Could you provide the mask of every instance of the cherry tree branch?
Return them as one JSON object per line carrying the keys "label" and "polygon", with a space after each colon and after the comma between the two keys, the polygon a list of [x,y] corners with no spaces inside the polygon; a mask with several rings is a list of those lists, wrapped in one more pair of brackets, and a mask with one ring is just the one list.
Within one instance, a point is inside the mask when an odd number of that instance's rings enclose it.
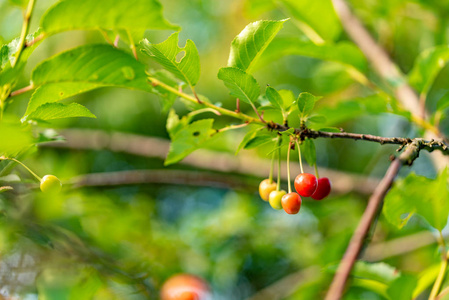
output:
{"label": "cherry tree branch", "polygon": [[416,140],[407,146],[403,153],[398,158],[393,160],[384,177],[374,191],[368,202],[368,204],[347,248],[343,258],[340,263],[336,273],[326,296],[325,300],[339,300],[343,293],[347,281],[353,266],[359,255],[365,239],[372,225],[374,219],[381,206],[382,203],[385,196],[392,184],[402,165],[411,165],[418,156],[420,151],[425,146],[418,140]]}

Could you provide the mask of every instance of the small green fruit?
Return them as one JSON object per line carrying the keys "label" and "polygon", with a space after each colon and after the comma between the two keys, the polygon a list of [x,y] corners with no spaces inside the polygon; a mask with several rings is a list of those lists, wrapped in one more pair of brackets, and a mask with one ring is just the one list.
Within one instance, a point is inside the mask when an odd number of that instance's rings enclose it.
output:
{"label": "small green fruit", "polygon": [[286,193],[286,191],[282,190],[280,191],[272,191],[269,196],[269,202],[272,208],[279,210],[283,208],[282,205],[282,201],[281,203],[282,198]]}
{"label": "small green fruit", "polygon": [[53,175],[45,175],[41,180],[40,187],[41,191],[45,193],[56,193],[60,191],[62,187],[61,181],[55,176]]}

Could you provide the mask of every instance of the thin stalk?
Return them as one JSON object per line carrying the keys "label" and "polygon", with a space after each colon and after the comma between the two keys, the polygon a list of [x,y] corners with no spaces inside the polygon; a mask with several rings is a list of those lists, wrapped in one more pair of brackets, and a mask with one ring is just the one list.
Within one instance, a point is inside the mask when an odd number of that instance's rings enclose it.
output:
{"label": "thin stalk", "polygon": [[277,153],[273,152],[271,162],[271,164],[269,176],[270,185],[273,181],[273,172],[274,168],[275,154]]}
{"label": "thin stalk", "polygon": [[435,300],[441,287],[447,268],[448,263],[447,258],[447,257],[449,253],[445,253],[445,256],[441,263],[440,268],[440,270],[436,280],[431,291],[430,295],[428,299],[431,300]]}
{"label": "thin stalk", "polygon": [[295,140],[296,144],[298,149],[299,161],[301,172],[302,173],[304,173],[302,161],[301,154],[300,146],[297,140]]}
{"label": "thin stalk", "polygon": [[[257,118],[252,117],[242,113],[233,111],[220,107],[219,107],[207,102],[201,102],[202,105],[212,108],[220,112],[221,114],[239,119],[252,123],[256,123],[263,124],[263,122]],[[149,77],[149,81],[155,86],[159,86],[164,89],[176,95],[193,103],[198,103],[198,99],[182,92],[160,81],[155,78]]]}
{"label": "thin stalk", "polygon": [[18,160],[14,158],[12,158],[0,157],[0,160],[10,160],[15,162],[19,164],[32,174],[38,181],[40,181],[43,179],[40,177],[35,173],[28,167],[24,164]]}
{"label": "thin stalk", "polygon": [[316,178],[319,179],[319,175],[317,165],[315,162],[314,167],[316,175]]}
{"label": "thin stalk", "polygon": [[130,44],[130,47],[136,60],[138,60],[137,54],[137,50],[132,36],[130,32],[128,31],[130,30],[126,30]]}
{"label": "thin stalk", "polygon": [[26,11],[24,15],[24,18],[18,49],[12,64],[13,69],[17,63],[18,62],[22,52],[25,47],[26,37],[28,33],[29,29],[32,12],[34,8],[35,0],[30,0],[27,7]]}
{"label": "thin stalk", "polygon": [[281,147],[279,147],[281,142],[281,138],[279,136],[278,141],[279,139],[278,146],[278,169],[277,186],[277,191],[280,191],[281,181]]}
{"label": "thin stalk", "polygon": [[289,143],[287,155],[287,171],[288,187],[288,193],[290,193],[292,192],[291,185],[290,168],[289,163],[290,157],[290,153],[292,144],[291,141]]}

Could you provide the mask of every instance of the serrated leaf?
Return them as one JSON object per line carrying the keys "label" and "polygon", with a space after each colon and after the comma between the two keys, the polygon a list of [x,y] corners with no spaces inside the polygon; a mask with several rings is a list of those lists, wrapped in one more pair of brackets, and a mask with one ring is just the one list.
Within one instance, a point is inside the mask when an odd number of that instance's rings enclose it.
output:
{"label": "serrated leaf", "polygon": [[315,103],[319,98],[309,93],[305,92],[299,94],[297,101],[297,105],[300,113],[302,117],[305,117],[311,113],[315,105]]}
{"label": "serrated leaf", "polygon": [[211,138],[212,134],[216,132],[216,131],[212,129],[213,119],[205,119],[196,121],[184,127],[176,133],[172,139],[172,142],[170,146],[169,152],[165,161],[165,165],[169,165],[178,162],[191,153],[195,150],[201,147],[205,142]]}
{"label": "serrated leaf", "polygon": [[[185,82],[191,87],[195,86],[198,81],[200,74],[200,63],[198,51],[193,41],[187,40],[184,48],[180,48],[178,45],[179,39],[179,33],[175,32],[165,41],[159,44],[152,44],[145,38],[141,43],[143,48],[142,51],[151,57],[179,79]],[[178,63],[177,59],[177,55],[184,50],[185,54]]]}
{"label": "serrated leaf", "polygon": [[283,100],[281,95],[273,88],[269,86],[266,89],[266,96],[270,103],[275,107],[281,110],[283,109]]}
{"label": "serrated leaf", "polygon": [[306,138],[302,143],[300,147],[301,147],[301,151],[304,156],[304,157],[309,165],[309,166],[313,167],[316,163],[316,150],[315,145],[313,140],[311,139]]}
{"label": "serrated leaf", "polygon": [[245,146],[246,146],[248,142],[254,138],[259,132],[259,131],[263,129],[263,127],[257,127],[259,128],[255,128],[247,132],[247,133],[242,140],[239,145],[235,153],[236,156]]}
{"label": "serrated leaf", "polygon": [[288,12],[291,15],[296,19],[310,27],[324,40],[334,40],[338,38],[342,29],[340,21],[336,14],[331,0],[303,0],[299,1],[295,0],[281,0],[282,5]]}
{"label": "serrated leaf", "polygon": [[410,84],[420,92],[425,95],[427,95],[434,81],[441,70],[442,70],[449,60],[449,46],[439,46],[423,51],[417,58],[412,69],[409,74],[409,80]]}
{"label": "serrated leaf", "polygon": [[366,71],[368,63],[362,52],[353,44],[347,42],[329,43],[318,45],[308,41],[304,41],[295,37],[280,37],[273,40],[260,58],[255,66],[256,70],[285,56],[292,55],[296,55],[310,57],[326,61],[336,62],[344,66],[354,68],[362,72]]}
{"label": "serrated leaf", "polygon": [[145,65],[136,60],[129,54],[111,46],[102,44],[103,45],[86,45],[63,52],[44,61],[35,67],[32,73],[31,78],[34,86],[38,87],[30,100],[25,116],[33,112],[36,108],[45,103],[56,102],[66,98],[99,87],[112,86],[149,91],[153,91],[147,81],[147,76],[145,72]]}
{"label": "serrated leaf", "polygon": [[252,66],[257,60],[283,26],[283,23],[287,20],[273,21],[263,20],[251,23],[245,27],[245,29],[238,35],[236,37],[231,44],[230,55],[228,61],[228,67],[235,67],[245,71],[250,72]]}
{"label": "serrated leaf", "polygon": [[179,27],[171,24],[162,16],[162,5],[156,0],[132,0],[128,1],[114,0],[98,0],[94,1],[88,0],[65,0],[57,3],[47,11],[41,20],[41,26],[46,34],[53,34],[64,31],[73,30],[85,30],[102,28],[109,29],[125,29],[129,30],[140,29],[168,29],[179,30]]}
{"label": "serrated leaf", "polygon": [[447,184],[448,176],[448,172],[446,168],[435,180],[431,179],[411,173],[404,179],[396,181],[393,187],[387,195],[385,199],[385,204],[383,208],[383,213],[388,221],[399,228],[403,227],[414,213],[418,214],[424,218],[431,226],[441,231],[446,224],[449,213],[449,193]]}
{"label": "serrated leaf", "polygon": [[96,116],[91,113],[87,108],[79,104],[75,103],[68,104],[68,105],[60,103],[47,103],[40,106],[27,117],[27,120],[49,120],[65,118],[77,117],[81,117],[96,118]]}
{"label": "serrated leaf", "polygon": [[258,98],[260,94],[260,88],[257,82],[253,76],[237,68],[229,67],[219,69],[218,78],[223,81],[226,86],[230,91],[231,95],[247,103],[251,104],[255,102]]}

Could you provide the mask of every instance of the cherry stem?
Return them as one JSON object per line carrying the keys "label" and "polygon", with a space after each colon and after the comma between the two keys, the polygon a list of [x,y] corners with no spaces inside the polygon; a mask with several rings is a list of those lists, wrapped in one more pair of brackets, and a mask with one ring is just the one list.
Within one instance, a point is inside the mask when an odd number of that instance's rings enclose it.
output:
{"label": "cherry stem", "polygon": [[287,155],[287,171],[288,187],[288,193],[291,193],[292,191],[291,187],[290,172],[289,159],[290,161],[290,152],[292,144],[291,141],[289,143]]}
{"label": "cherry stem", "polygon": [[295,140],[296,144],[298,149],[299,161],[301,172],[302,173],[304,173],[303,168],[302,160],[301,155],[300,146],[297,140]]}
{"label": "cherry stem", "polygon": [[280,146],[282,142],[281,137],[278,137],[278,166],[277,189],[275,190],[280,191],[281,179],[281,148]]}
{"label": "cherry stem", "polygon": [[319,179],[319,175],[318,170],[316,162],[314,165],[316,176],[317,179]]}
{"label": "cherry stem", "polygon": [[32,174],[38,181],[40,181],[43,179],[40,177],[24,164],[18,160],[14,158],[0,157],[0,160],[10,160],[15,162],[19,164]]}
{"label": "cherry stem", "polygon": [[273,181],[273,171],[274,167],[275,155],[277,153],[273,152],[271,161],[271,165],[270,169],[269,178],[270,183],[274,182]]}

